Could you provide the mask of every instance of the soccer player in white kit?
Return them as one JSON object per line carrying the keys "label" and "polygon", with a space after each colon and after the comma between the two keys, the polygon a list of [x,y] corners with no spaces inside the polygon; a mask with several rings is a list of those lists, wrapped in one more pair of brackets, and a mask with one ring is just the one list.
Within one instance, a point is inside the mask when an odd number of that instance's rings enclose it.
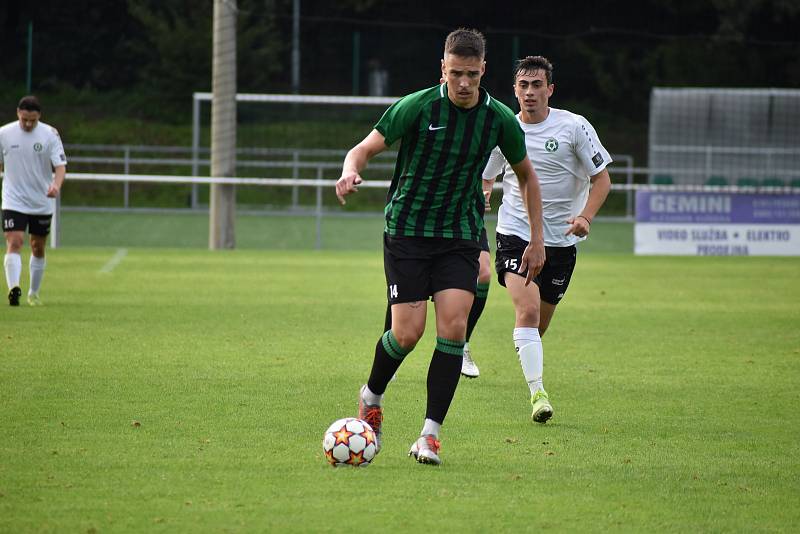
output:
{"label": "soccer player in white kit", "polygon": [[514,79],[514,90],[521,109],[517,118],[525,134],[527,153],[537,169],[542,195],[543,224],[546,258],[544,268],[533,280],[535,284],[525,285],[525,272],[519,272],[521,254],[530,239],[527,215],[516,177],[499,151],[494,151],[483,174],[484,191],[490,191],[496,178],[503,173],[503,200],[498,213],[496,258],[495,265],[499,283],[507,288],[515,308],[516,319],[513,338],[524,376],[530,388],[533,422],[544,423],[553,415],[553,409],[543,385],[543,354],[541,337],[548,328],[556,307],[566,292],[576,262],[577,244],[588,236],[592,220],[604,202],[611,188],[611,182],[606,166],[612,159],[600,142],[594,129],[585,118],[565,110],[551,108],[547,105],[555,87],[552,80],[553,68],[550,62],[542,56],[529,56],[517,62]]}
{"label": "soccer player in white kit", "polygon": [[45,247],[55,206],[55,198],[59,193],[65,178],[67,160],[57,129],[39,121],[41,114],[41,106],[36,96],[24,96],[17,106],[17,120],[0,128],[0,169],[3,173],[2,194],[2,223],[7,247],[4,259],[4,269],[9,292],[8,297],[10,306],[18,306],[21,295],[20,281],[22,269],[21,251],[24,241],[24,234],[27,228],[30,235],[31,256],[29,264],[30,284],[28,291],[28,303],[33,306],[41,304],[39,293],[45,269]]}

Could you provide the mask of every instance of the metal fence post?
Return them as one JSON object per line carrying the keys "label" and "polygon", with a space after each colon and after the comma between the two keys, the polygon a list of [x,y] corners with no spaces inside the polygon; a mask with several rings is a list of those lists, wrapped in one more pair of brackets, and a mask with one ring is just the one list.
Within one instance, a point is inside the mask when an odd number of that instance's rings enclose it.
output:
{"label": "metal fence post", "polygon": [[627,195],[626,202],[626,215],[629,219],[633,218],[633,189],[632,187],[634,178],[632,169],[633,165],[633,157],[626,157],[624,158],[627,162],[627,173],[626,171],[627,178],[626,183],[628,184],[629,188],[625,195]]}
{"label": "metal fence post", "polygon": [[319,251],[322,247],[321,225],[322,223],[322,185],[321,183],[323,179],[323,167],[317,167],[317,181],[320,182],[316,187],[316,243],[315,248]]}
{"label": "metal fence post", "polygon": [[[198,176],[199,165],[200,123],[200,100],[197,93],[194,93],[192,107],[192,153],[191,176]],[[198,188],[197,184],[191,184],[191,209],[197,209],[198,201]]]}
{"label": "metal fence post", "polygon": [[[130,146],[126,145],[124,147],[124,174],[129,176],[130,172],[130,157],[131,153]],[[130,182],[125,181],[123,185],[123,205],[126,209],[130,207]]]}
{"label": "metal fence post", "polygon": [[[292,168],[292,178],[295,179],[299,178],[299,169],[298,165],[299,161],[299,153],[296,149],[292,154],[293,167]],[[298,208],[299,194],[299,188],[296,184],[292,188],[292,209],[295,210]]]}

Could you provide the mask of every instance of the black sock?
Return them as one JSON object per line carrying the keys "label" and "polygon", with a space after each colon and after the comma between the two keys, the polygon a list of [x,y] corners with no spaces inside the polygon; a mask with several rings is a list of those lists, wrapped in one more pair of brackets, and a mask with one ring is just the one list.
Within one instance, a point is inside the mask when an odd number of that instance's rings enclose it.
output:
{"label": "black sock", "polygon": [[405,357],[414,347],[406,349],[401,347],[390,330],[387,330],[377,342],[372,368],[367,384],[371,392],[377,395],[383,395],[389,382],[399,367]]}
{"label": "black sock", "polygon": [[474,328],[478,321],[484,309],[488,295],[490,284],[488,283],[478,283],[474,300],[469,313],[467,325],[466,340],[469,341]]}
{"label": "black sock", "polygon": [[460,375],[462,361],[464,341],[456,341],[437,337],[437,342],[429,368],[427,379],[427,402],[426,417],[441,424],[445,418],[456,390]]}

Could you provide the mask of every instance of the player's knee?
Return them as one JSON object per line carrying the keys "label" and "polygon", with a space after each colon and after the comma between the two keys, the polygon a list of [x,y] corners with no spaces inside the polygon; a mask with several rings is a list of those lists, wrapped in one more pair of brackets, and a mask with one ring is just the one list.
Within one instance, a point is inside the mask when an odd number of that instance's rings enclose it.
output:
{"label": "player's knee", "polygon": [[485,284],[490,283],[492,275],[491,267],[481,265],[479,272],[478,279],[478,284]]}
{"label": "player's knee", "polygon": [[7,235],[6,238],[7,248],[7,252],[12,253],[20,253],[23,243],[23,239],[21,236],[11,235]]}
{"label": "player's knee", "polygon": [[437,335],[444,338],[454,340],[463,339],[466,337],[467,323],[467,317],[451,317],[439,323]]}
{"label": "player's knee", "polygon": [[538,307],[532,306],[522,306],[518,309],[517,313],[518,323],[528,326],[539,326],[539,321],[540,315]]}
{"label": "player's knee", "polygon": [[395,338],[402,348],[408,349],[413,348],[421,338],[424,333],[424,324],[420,325],[413,325],[393,326],[392,331]]}

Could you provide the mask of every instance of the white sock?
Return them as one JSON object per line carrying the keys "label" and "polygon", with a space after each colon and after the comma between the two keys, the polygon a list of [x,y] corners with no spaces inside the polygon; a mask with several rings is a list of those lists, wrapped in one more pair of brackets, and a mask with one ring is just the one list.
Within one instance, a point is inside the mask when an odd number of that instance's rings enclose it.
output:
{"label": "white sock", "polygon": [[543,350],[538,328],[515,328],[513,336],[515,345],[519,358],[525,379],[530,387],[531,396],[539,390],[543,389]]}
{"label": "white sock", "polygon": [[30,274],[30,282],[29,295],[38,294],[40,289],[46,265],[46,261],[44,257],[39,258],[31,255],[29,264]]}
{"label": "white sock", "polygon": [[421,430],[421,435],[432,435],[437,438],[439,434],[441,428],[441,424],[434,421],[426,418],[424,424],[422,431]]}
{"label": "white sock", "polygon": [[366,404],[370,405],[374,405],[381,406],[383,397],[383,395],[378,395],[372,392],[367,385],[363,389],[362,394],[362,398]]}
{"label": "white sock", "polygon": [[22,263],[20,253],[7,253],[4,258],[4,267],[7,283],[9,290],[20,285],[20,280],[22,268]]}

